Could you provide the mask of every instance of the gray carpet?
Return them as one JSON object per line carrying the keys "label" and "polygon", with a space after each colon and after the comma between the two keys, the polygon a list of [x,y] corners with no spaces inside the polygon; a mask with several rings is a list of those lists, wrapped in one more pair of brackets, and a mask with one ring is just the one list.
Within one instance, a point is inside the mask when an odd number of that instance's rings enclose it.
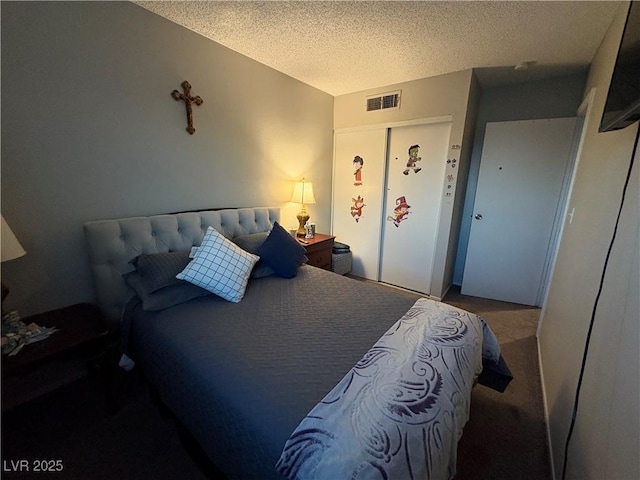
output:
{"label": "gray carpet", "polygon": [[[61,479],[118,479],[199,480],[207,478],[181,441],[178,430],[173,420],[152,403],[146,387],[135,374],[124,377],[123,406],[116,415],[107,415],[102,388],[95,377],[86,377],[19,407],[12,408],[2,413],[2,462],[25,459],[31,462],[36,459],[62,460],[64,471],[54,474],[2,471],[2,479],[56,478]],[[551,479],[536,349],[535,331],[539,309],[463,296],[454,290],[444,299],[449,303],[477,313],[487,320],[501,342],[503,354],[515,378],[503,395],[478,385],[473,392],[470,420],[466,427],[459,447],[457,480],[474,479]]]}
{"label": "gray carpet", "polygon": [[148,389],[134,374],[125,379],[125,392],[122,396],[123,406],[115,415],[107,414],[103,387],[95,376],[86,377],[54,392],[49,393],[28,403],[2,413],[2,457],[4,461],[27,459],[33,467],[33,460],[62,460],[63,472],[47,473],[3,471],[2,479],[38,479],[47,478],[85,480],[193,479],[200,480],[206,478],[189,455],[181,441],[175,423],[171,417],[164,415],[151,401]]}
{"label": "gray carpet", "polygon": [[501,345],[502,353],[514,378],[503,394],[479,385],[472,392],[471,414],[458,447],[458,467],[457,480],[476,479],[512,480],[542,480],[551,479],[551,473],[538,360],[537,343],[535,334],[540,313],[538,308],[460,295],[458,288],[452,288],[443,301],[483,316],[494,332]]}

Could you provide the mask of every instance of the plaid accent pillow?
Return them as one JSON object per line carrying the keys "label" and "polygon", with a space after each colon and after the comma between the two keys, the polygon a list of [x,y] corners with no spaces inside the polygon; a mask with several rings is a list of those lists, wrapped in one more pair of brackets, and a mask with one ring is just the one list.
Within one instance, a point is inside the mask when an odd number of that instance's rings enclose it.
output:
{"label": "plaid accent pillow", "polygon": [[183,271],[178,274],[176,278],[184,280],[207,290],[229,301],[237,303],[243,298],[251,272],[259,257],[243,250],[214,229],[213,227],[209,227],[194,258]]}

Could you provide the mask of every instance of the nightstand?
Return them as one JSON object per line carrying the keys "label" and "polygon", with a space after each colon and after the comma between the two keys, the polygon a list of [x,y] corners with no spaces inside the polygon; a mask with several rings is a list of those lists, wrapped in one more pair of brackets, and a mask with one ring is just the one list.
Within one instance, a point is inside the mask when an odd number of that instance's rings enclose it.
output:
{"label": "nightstand", "polygon": [[[309,260],[306,264],[328,270],[332,270],[332,250],[335,237],[330,235],[316,233],[314,237],[309,239],[303,238],[298,239],[299,243],[305,248],[306,254]],[[302,243],[303,240],[309,243]]]}
{"label": "nightstand", "polygon": [[[35,323],[41,326],[54,327],[58,330],[46,339],[24,346],[16,356],[2,355],[2,399],[3,409],[30,399],[44,392],[42,374],[38,375],[40,370],[55,367],[56,361],[61,365],[66,362],[81,362],[87,364],[94,363],[98,365],[106,388],[109,408],[113,407],[113,400],[111,388],[112,368],[108,361],[107,348],[108,329],[104,325],[101,313],[93,304],[83,303],[31,316],[21,319],[26,324]],[[29,383],[29,376],[41,377]],[[52,377],[47,373],[45,377]]]}

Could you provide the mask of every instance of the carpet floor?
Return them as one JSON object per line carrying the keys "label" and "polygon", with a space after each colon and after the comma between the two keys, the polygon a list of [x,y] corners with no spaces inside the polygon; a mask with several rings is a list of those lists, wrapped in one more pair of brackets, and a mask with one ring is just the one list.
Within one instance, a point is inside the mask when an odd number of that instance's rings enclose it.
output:
{"label": "carpet floor", "polygon": [[[123,375],[121,392],[122,408],[114,415],[107,414],[103,388],[95,376],[88,376],[24,404],[10,408],[2,412],[2,479],[16,479],[49,478],[82,480],[143,479],[172,480],[218,478],[215,472],[204,473],[191,448],[186,448],[181,432],[172,418],[155,405],[143,380],[136,373]],[[472,392],[471,416],[459,445],[457,480],[512,479],[546,480],[551,478],[537,357],[535,331],[540,309],[464,296],[455,288],[444,298],[446,302],[481,315],[490,325],[500,341],[503,355],[515,377],[503,395],[480,385]],[[61,460],[62,471],[45,474],[33,471],[37,460]]]}
{"label": "carpet floor", "polygon": [[459,444],[456,480],[479,479],[511,480],[545,480],[552,479],[538,359],[536,332],[540,309],[533,307],[461,295],[459,289],[454,287],[444,298],[445,302],[480,315],[489,325],[500,342],[502,354],[514,377],[503,394],[479,385],[473,390],[470,417]]}

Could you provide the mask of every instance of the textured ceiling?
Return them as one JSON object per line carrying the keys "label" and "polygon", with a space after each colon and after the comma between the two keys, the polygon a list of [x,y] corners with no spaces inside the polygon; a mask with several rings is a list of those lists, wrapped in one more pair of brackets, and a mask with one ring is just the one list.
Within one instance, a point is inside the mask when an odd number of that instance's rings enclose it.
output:
{"label": "textured ceiling", "polygon": [[[593,2],[577,1],[514,1],[504,2],[482,1],[414,1],[410,2],[366,1],[285,2],[222,1],[158,2],[134,1],[139,5],[223,45],[330,94],[337,95],[478,67],[481,81],[486,85],[516,82],[575,72],[589,64],[619,5],[617,1]],[[514,71],[513,67],[520,62],[536,62],[527,69]]]}

